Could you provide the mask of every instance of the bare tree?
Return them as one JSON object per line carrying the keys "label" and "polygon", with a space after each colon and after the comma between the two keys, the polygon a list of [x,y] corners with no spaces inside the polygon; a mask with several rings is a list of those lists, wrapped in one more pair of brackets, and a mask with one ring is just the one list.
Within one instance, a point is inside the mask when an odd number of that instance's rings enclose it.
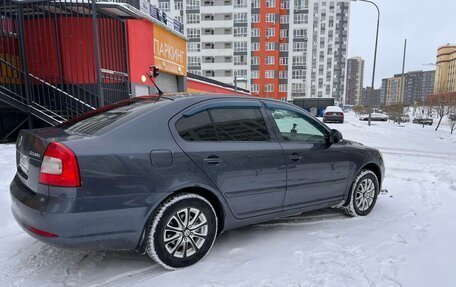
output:
{"label": "bare tree", "polygon": [[448,99],[450,98],[443,94],[438,94],[440,95],[434,95],[430,100],[432,104],[433,111],[435,111],[439,119],[438,123],[435,129],[436,132],[440,126],[442,120],[445,116],[449,114],[450,108],[449,102]]}
{"label": "bare tree", "polygon": [[448,120],[450,128],[450,133],[453,134],[453,133],[456,129],[456,96],[452,96],[454,97],[451,97],[449,103],[449,107]]}
{"label": "bare tree", "polygon": [[390,105],[385,108],[386,113],[389,115],[389,119],[392,119],[400,125],[402,119],[404,107],[402,103],[398,103],[400,104]]}

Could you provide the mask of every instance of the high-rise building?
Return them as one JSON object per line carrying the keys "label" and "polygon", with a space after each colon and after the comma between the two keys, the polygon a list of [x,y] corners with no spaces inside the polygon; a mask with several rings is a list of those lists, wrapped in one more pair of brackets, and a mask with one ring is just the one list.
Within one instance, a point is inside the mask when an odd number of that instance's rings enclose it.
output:
{"label": "high-rise building", "polygon": [[380,102],[381,89],[373,89],[370,87],[365,87],[367,88],[363,88],[361,100],[359,104],[363,106],[372,107],[378,107],[381,105]]}
{"label": "high-rise building", "polygon": [[[399,103],[402,103],[407,106],[413,105],[416,103],[424,102],[429,96],[433,94],[434,87],[435,71],[413,71],[405,73],[402,78],[402,74],[397,74],[391,78],[383,79],[380,100],[381,104],[388,105]],[[398,87],[396,87],[398,80],[399,82]],[[404,86],[401,86],[403,82]]]}
{"label": "high-rise building", "polygon": [[456,45],[452,45],[448,44],[437,49],[437,55],[435,81],[434,93],[437,94],[453,92],[456,92]]}
{"label": "high-rise building", "polygon": [[360,57],[353,57],[347,60],[346,94],[345,92],[345,104],[350,105],[361,105],[363,92],[364,65],[364,60]]}
{"label": "high-rise building", "polygon": [[382,82],[381,93],[380,97],[381,101],[381,105],[389,106],[391,105],[395,105],[401,103],[403,103],[403,77],[393,77],[391,78],[383,79]]}
{"label": "high-rise building", "polygon": [[345,76],[350,0],[197,0],[150,0],[159,8],[184,24],[184,32],[188,39],[188,68],[190,72],[228,83],[234,83],[234,77],[238,78],[238,86],[250,88],[254,95],[285,100],[300,97],[334,97],[337,103],[344,99],[345,89]]}

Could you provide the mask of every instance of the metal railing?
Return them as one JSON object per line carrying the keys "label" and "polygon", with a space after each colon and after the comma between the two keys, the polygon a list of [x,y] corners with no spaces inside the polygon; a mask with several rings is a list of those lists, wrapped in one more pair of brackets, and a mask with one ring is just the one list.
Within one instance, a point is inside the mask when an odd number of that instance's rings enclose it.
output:
{"label": "metal railing", "polygon": [[63,121],[98,107],[130,97],[127,54],[125,20],[98,11],[95,1],[89,0],[64,0],[21,1],[5,0],[0,2],[0,100],[24,111],[24,104],[28,107],[28,112],[49,123]]}

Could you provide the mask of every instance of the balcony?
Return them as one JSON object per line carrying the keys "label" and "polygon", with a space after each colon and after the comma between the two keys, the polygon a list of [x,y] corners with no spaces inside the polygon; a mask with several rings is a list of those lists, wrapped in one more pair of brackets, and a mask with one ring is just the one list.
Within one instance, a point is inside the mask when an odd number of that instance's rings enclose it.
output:
{"label": "balcony", "polygon": [[174,19],[164,12],[159,9],[155,6],[151,4],[146,1],[128,0],[96,0],[97,4],[100,8],[108,14],[112,14],[123,17],[129,16],[137,18],[143,18],[142,13],[160,22],[179,34],[183,35],[183,25],[178,21]]}

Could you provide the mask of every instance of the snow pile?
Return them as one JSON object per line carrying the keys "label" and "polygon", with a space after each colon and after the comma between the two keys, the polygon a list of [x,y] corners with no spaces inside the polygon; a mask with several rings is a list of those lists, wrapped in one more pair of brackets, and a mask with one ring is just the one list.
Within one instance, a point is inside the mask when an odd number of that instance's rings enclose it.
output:
{"label": "snow pile", "polygon": [[345,124],[335,124],[330,126],[340,130],[346,138],[379,148],[384,154],[387,175],[384,184],[390,193],[380,195],[376,208],[368,217],[349,218],[334,210],[324,210],[226,232],[218,238],[210,254],[200,263],[189,268],[172,272],[166,271],[150,260],[133,252],[94,252],[57,249],[38,242],[21,231],[11,216],[8,186],[15,173],[14,145],[0,145],[0,224],[0,286],[232,286],[456,286],[456,277],[454,273],[456,265],[456,223],[456,136],[449,134],[448,127],[444,126],[436,133],[431,127],[405,123],[400,126],[390,123],[376,122],[369,128],[366,122],[359,122],[353,114],[347,114]]}

